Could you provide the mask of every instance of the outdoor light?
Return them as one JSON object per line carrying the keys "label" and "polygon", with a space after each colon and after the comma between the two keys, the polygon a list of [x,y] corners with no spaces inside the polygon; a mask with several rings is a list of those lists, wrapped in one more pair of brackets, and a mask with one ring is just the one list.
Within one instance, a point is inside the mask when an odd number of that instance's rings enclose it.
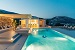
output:
{"label": "outdoor light", "polygon": [[14,40],[12,37],[11,40]]}

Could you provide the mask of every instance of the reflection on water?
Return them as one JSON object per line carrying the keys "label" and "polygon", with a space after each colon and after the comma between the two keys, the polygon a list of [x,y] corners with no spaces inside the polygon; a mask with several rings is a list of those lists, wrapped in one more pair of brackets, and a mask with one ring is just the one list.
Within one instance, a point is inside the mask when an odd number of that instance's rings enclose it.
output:
{"label": "reflection on water", "polygon": [[34,35],[37,35],[38,33],[37,34],[38,30],[33,30]]}
{"label": "reflection on water", "polygon": [[49,46],[41,46],[37,44],[38,45],[34,45],[30,44],[32,45],[28,46],[26,50],[53,50],[53,48]]}
{"label": "reflection on water", "polygon": [[[75,42],[72,41],[66,38],[63,35],[59,34],[51,30],[51,29],[49,29],[47,30],[47,29],[43,29],[41,30],[41,29],[34,29],[31,35],[29,35],[23,47],[22,50],[75,50]],[[46,38],[42,38],[43,34],[44,36],[47,36]],[[43,31],[42,30],[43,30]]]}
{"label": "reflection on water", "polygon": [[68,39],[60,37],[59,37],[55,37],[52,39],[59,40],[66,41]]}

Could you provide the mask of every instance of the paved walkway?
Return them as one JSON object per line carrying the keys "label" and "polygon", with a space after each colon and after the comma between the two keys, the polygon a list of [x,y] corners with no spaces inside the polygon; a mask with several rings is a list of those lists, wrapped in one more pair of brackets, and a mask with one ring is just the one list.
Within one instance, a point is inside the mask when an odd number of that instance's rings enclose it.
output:
{"label": "paved walkway", "polygon": [[[27,35],[23,35],[19,38],[21,39],[18,39],[18,41],[14,43],[2,44],[0,42],[0,50],[21,50],[21,49],[25,42],[27,38]],[[0,34],[0,38],[9,38],[13,37],[16,33],[15,31],[11,30],[5,32],[1,33]]]}
{"label": "paved walkway", "polygon": [[71,30],[59,28],[51,28],[62,33],[72,37],[75,38],[75,30]]}
{"label": "paved walkway", "polygon": [[11,38],[17,33],[15,31],[11,30],[7,31],[6,31],[2,33],[0,33],[0,38],[3,38],[1,37],[6,38]]}
{"label": "paved walkway", "polygon": [[25,42],[27,38],[27,36],[22,36],[16,43],[6,44],[0,44],[0,50],[21,50],[21,49]]}

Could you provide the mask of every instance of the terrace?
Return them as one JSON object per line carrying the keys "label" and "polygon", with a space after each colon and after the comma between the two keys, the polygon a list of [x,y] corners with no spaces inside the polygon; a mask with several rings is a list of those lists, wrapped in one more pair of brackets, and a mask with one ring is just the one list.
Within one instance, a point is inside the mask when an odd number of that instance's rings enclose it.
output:
{"label": "terrace", "polygon": [[[61,45],[61,42],[62,42],[63,43],[62,39],[63,40],[67,40],[68,42],[65,42],[66,43],[69,45],[68,43],[69,42],[71,42],[70,44],[72,45],[73,41],[72,42],[70,41],[65,37],[61,37],[63,36],[61,35],[59,36],[58,32],[56,35],[56,32],[55,31],[61,32],[62,34],[66,34],[64,35],[67,36],[66,35],[69,36],[73,37],[73,39],[75,38],[74,34],[75,36],[74,32],[75,34],[75,31],[73,30],[69,30],[62,28],[64,29],[60,28],[51,28],[51,26],[45,27],[46,26],[45,21],[46,20],[40,19],[29,19],[29,16],[31,17],[31,15],[30,15],[27,17],[28,16],[23,16],[23,19],[20,14],[20,16],[18,15],[5,14],[4,17],[6,18],[2,18],[2,17],[1,18],[0,17],[1,21],[5,21],[3,22],[1,22],[0,28],[1,26],[0,35],[0,49],[3,50],[23,50],[23,47],[25,50],[25,46],[23,45],[27,44],[25,43],[30,44],[26,42],[27,40],[25,39],[29,39],[26,37],[31,37],[30,40],[31,38],[31,42],[36,42],[34,43],[38,42],[36,43],[39,44],[45,45],[47,47],[44,43],[41,43],[41,40],[43,41],[45,40],[41,38],[43,36],[41,35],[46,35],[46,37],[49,36],[47,37],[51,39],[44,39],[46,40],[45,42],[49,41],[50,43],[51,41],[50,40],[51,40],[54,42],[51,43],[53,43],[52,46],[55,45],[56,48],[55,49],[57,48],[55,44],[56,42],[55,43],[54,40],[58,41]],[[21,24],[16,27],[16,21],[14,21],[14,18],[18,18],[16,19],[20,18],[22,19],[18,21],[22,23],[18,23]],[[39,42],[35,41],[37,42],[34,41],[37,40],[36,37],[39,39],[41,39]],[[33,43],[31,44],[34,44],[33,49],[35,49],[35,45],[37,45]],[[54,30],[56,30],[52,32],[51,31],[52,29]],[[10,19],[10,23],[9,20],[5,20],[8,19]],[[31,30],[33,29],[31,28],[37,28],[35,29]],[[31,49],[33,48],[28,48],[28,47],[26,48]],[[53,40],[51,38],[55,38]],[[49,46],[47,42],[48,48]],[[42,31],[43,33],[44,34],[41,33]],[[60,42],[59,40],[60,40],[62,41]],[[28,46],[31,47],[31,45]],[[33,36],[31,35],[32,34],[33,34]],[[67,46],[66,44],[64,45]],[[2,15],[4,14],[0,15],[3,16]],[[30,33],[31,33],[30,35],[29,33]],[[37,35],[38,33],[38,37]],[[59,44],[58,46],[60,46]],[[42,45],[41,47],[43,47]],[[65,49],[67,49],[66,47]],[[71,47],[70,49],[72,49]]]}
{"label": "terrace", "polygon": [[[1,43],[0,45],[0,49],[3,50],[21,50],[28,36],[29,35],[25,35],[23,34],[16,42],[12,43]],[[75,34],[74,35],[75,32],[75,31],[71,30],[71,31],[65,29],[57,28],[53,28],[51,29],[56,30],[60,32],[70,36],[75,38],[75,35],[74,37]],[[12,37],[13,37],[14,34],[15,36],[15,31],[11,30],[9,30],[0,34],[1,37],[9,37],[7,38]],[[25,29],[21,29],[20,31],[24,31]],[[17,33],[17,32],[16,31],[16,33]],[[22,32],[20,32],[20,33],[21,33]],[[26,32],[26,33],[27,33],[28,32]],[[70,35],[70,33],[71,33],[71,34]],[[24,33],[25,33],[25,32],[24,32]]]}

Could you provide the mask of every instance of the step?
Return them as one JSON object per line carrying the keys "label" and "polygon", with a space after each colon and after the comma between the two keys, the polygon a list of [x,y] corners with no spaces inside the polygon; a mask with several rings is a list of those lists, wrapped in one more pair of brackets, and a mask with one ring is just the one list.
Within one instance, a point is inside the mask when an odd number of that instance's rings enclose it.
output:
{"label": "step", "polygon": [[[0,39],[10,39],[10,37],[4,36],[0,36]],[[14,38],[18,35],[20,34],[16,34],[12,37]]]}
{"label": "step", "polygon": [[11,38],[14,38],[19,35],[18,33]]}
{"label": "step", "polygon": [[7,38],[4,38],[0,39],[0,43],[13,43],[17,41],[18,41],[18,39],[23,35],[19,34],[14,35],[11,39]]}
{"label": "step", "polygon": [[12,43],[12,40],[8,39],[0,39],[0,43]]}
{"label": "step", "polygon": [[20,33],[17,37],[13,38],[13,43],[17,42],[22,35]]}

